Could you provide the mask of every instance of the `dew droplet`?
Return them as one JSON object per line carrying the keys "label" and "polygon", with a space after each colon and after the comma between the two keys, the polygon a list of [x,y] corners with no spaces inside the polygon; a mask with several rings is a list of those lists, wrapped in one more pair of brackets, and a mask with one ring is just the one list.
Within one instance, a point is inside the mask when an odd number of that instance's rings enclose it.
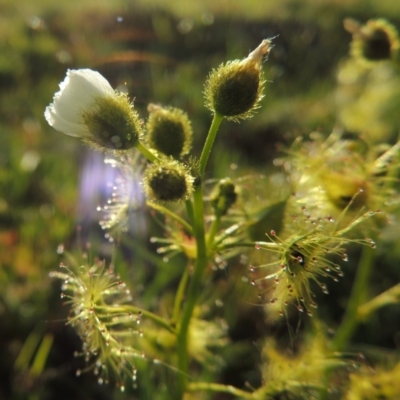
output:
{"label": "dew droplet", "polygon": [[76,375],[78,378],[81,374],[83,372],[79,369],[77,370],[76,371]]}
{"label": "dew droplet", "polygon": [[123,281],[119,281],[118,284],[118,288],[120,289],[124,289],[126,286],[124,282]]}
{"label": "dew droplet", "polygon": [[276,236],[276,231],[275,230],[271,230],[270,233],[271,236]]}
{"label": "dew droplet", "polygon": [[220,299],[216,299],[215,301],[215,305],[218,307],[223,307],[224,304],[222,300]]}
{"label": "dew droplet", "polygon": [[255,248],[256,250],[260,250],[261,247],[259,243],[256,243]]}

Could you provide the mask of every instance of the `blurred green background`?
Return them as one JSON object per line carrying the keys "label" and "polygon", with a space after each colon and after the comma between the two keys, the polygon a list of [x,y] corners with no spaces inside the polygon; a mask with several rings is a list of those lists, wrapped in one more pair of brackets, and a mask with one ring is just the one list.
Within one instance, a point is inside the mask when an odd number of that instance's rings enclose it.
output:
{"label": "blurred green background", "polygon": [[[224,177],[233,162],[248,170],[268,171],[277,154],[277,144],[289,145],[294,137],[318,129],[329,134],[338,118],[335,96],[338,66],[348,55],[350,36],[343,28],[343,19],[349,16],[365,23],[370,18],[383,17],[400,28],[400,2],[393,0],[217,0],[135,0],[30,0],[3,0],[0,4],[0,399],[106,399],[114,397],[113,388],[98,387],[90,376],[82,376],[79,382],[74,379],[75,360],[71,357],[80,344],[73,331],[63,326],[68,311],[60,306],[59,287],[48,279],[49,271],[56,269],[60,261],[61,245],[70,251],[83,246],[95,221],[79,236],[76,227],[83,223],[84,197],[81,188],[85,164],[93,155],[76,140],[56,132],[46,124],[43,114],[45,108],[51,101],[68,68],[92,68],[102,73],[116,89],[127,90],[143,118],[147,117],[146,104],[153,102],[185,108],[193,122],[197,155],[208,128],[210,115],[203,105],[203,83],[209,71],[224,61],[245,56],[264,38],[274,37],[274,47],[265,66],[267,86],[262,108],[253,120],[240,124],[223,124],[215,150],[219,163],[210,163],[215,177]],[[376,293],[399,281],[400,273],[393,267],[378,284]],[[381,346],[388,337],[395,337],[389,347],[400,340],[399,331],[390,330],[385,334],[370,333],[373,343]],[[398,133],[399,118],[395,118],[385,140],[392,140]],[[393,248],[387,257],[391,264],[397,262],[399,250]],[[139,239],[146,244],[152,231],[151,226]],[[110,255],[109,247],[100,244],[100,254]],[[89,205],[95,207],[99,197],[94,192]]]}

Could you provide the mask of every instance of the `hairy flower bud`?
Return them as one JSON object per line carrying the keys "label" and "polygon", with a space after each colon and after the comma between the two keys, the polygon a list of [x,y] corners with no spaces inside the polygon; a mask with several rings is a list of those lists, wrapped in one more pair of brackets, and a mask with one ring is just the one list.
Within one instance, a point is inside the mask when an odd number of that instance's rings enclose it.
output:
{"label": "hairy flower bud", "polygon": [[186,166],[176,161],[165,160],[160,162],[152,164],[145,170],[143,183],[145,191],[148,196],[155,200],[163,202],[173,202],[181,200],[185,200],[189,197],[193,190],[193,179]]}
{"label": "hairy flower bud", "polygon": [[231,179],[227,178],[220,181],[216,186],[211,194],[211,204],[217,216],[222,216],[226,214],[232,205],[236,202],[237,198],[237,194],[235,190],[235,186]]}
{"label": "hairy flower bud", "polygon": [[181,110],[176,108],[163,108],[153,104],[151,104],[147,107],[150,114],[147,124],[147,140],[150,146],[156,150],[168,156],[178,159],[189,153],[192,142],[192,128],[187,114]]}
{"label": "hairy flower bud", "polygon": [[261,65],[262,58],[269,53],[271,46],[271,39],[266,39],[246,58],[242,60],[235,60],[222,65],[210,73],[206,82],[204,92],[206,100],[206,107],[215,113],[228,119],[236,121],[240,119],[245,119],[250,118],[255,110],[259,107],[259,103],[263,96],[262,93],[265,81],[262,76]]}
{"label": "hairy flower bud", "polygon": [[353,35],[353,40],[351,44],[351,52],[353,56],[368,63],[393,59],[400,46],[398,35],[395,27],[383,19],[369,20],[364,26],[352,19],[349,18],[344,20],[344,28]]}
{"label": "hairy flower bud", "polygon": [[126,150],[136,146],[142,130],[138,114],[133,109],[128,97],[124,94],[115,92],[107,80],[98,72],[87,69],[68,70],[66,78],[60,85],[60,91],[55,94],[53,103],[48,106],[45,111],[45,117],[49,124],[57,130],[71,136],[79,137],[101,149],[108,150]]}

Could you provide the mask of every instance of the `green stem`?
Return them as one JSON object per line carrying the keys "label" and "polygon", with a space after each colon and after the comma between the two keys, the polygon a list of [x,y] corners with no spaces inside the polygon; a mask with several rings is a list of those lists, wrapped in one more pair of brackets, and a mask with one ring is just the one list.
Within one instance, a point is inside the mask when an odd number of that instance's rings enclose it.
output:
{"label": "green stem", "polygon": [[368,282],[374,258],[374,253],[372,248],[368,247],[364,247],[351,294],[344,318],[340,326],[337,331],[332,343],[332,351],[340,351],[345,348],[354,331],[357,326],[358,322],[357,314],[358,308],[361,305],[365,298],[368,286]]}
{"label": "green stem", "polygon": [[[355,329],[358,323],[358,316],[357,314],[359,305],[363,302],[365,297],[369,278],[374,258],[374,254],[371,247],[364,247],[363,250],[361,259],[359,263],[354,283],[344,318],[336,333],[331,345],[332,352],[337,352],[341,351],[345,348]],[[325,400],[329,394],[327,389],[332,369],[328,367],[325,371],[322,388],[320,390],[319,396],[320,400]]]}
{"label": "green stem", "polygon": [[210,252],[211,251],[212,251],[214,244],[214,240],[217,232],[220,225],[221,217],[217,215],[213,221],[211,225],[207,240],[207,246]]}
{"label": "green stem", "polygon": [[182,218],[169,209],[159,204],[148,201],[147,200],[146,205],[156,210],[161,212],[162,214],[167,215],[176,221],[184,227],[188,233],[192,234],[192,227]]}
{"label": "green stem", "polygon": [[138,141],[136,145],[136,147],[142,154],[142,155],[146,157],[149,161],[154,162],[158,160],[158,157],[151,152],[144,144],[139,141]]}
{"label": "green stem", "polygon": [[197,246],[197,257],[195,262],[194,269],[187,292],[187,298],[182,312],[178,330],[178,336],[177,340],[178,346],[177,350],[178,356],[178,369],[182,372],[178,378],[178,391],[176,400],[182,399],[187,383],[187,374],[189,365],[188,354],[188,332],[192,314],[199,296],[200,292],[202,276],[207,265],[207,250],[205,240],[203,198],[202,187],[198,186],[194,193],[194,230]]}
{"label": "green stem", "polygon": [[[190,281],[186,299],[180,318],[178,329],[177,346],[178,368],[181,372],[178,378],[177,387],[176,400],[182,399],[186,390],[189,364],[188,349],[188,334],[190,323],[196,303],[200,294],[201,285],[201,281],[208,262],[206,242],[205,237],[204,216],[203,193],[202,186],[200,185],[195,188],[193,199],[193,208],[187,201],[187,210],[193,226],[193,232],[196,240],[197,254],[193,272]],[[218,129],[222,121],[223,117],[215,113],[210,127],[206,141],[203,148],[199,163],[200,177],[202,183],[205,170]]]}
{"label": "green stem", "polygon": [[178,289],[175,296],[174,303],[173,313],[172,317],[172,321],[176,324],[179,319],[180,313],[181,311],[181,307],[185,293],[185,288],[186,290],[189,275],[188,270],[189,272],[189,267],[185,268],[184,272],[181,278]]}
{"label": "green stem", "polygon": [[173,334],[177,333],[175,329],[170,325],[170,323],[161,317],[149,311],[141,309],[141,308],[129,305],[117,307],[101,306],[96,306],[96,309],[101,309],[106,310],[109,314],[116,313],[128,313],[130,312],[135,313],[139,313],[143,316],[151,320],[164,328]]}
{"label": "green stem", "polygon": [[217,392],[228,393],[240,398],[249,399],[254,399],[252,393],[241,390],[230,385],[226,385],[214,383],[202,382],[198,382],[196,383],[192,383],[188,384],[187,390],[192,392],[203,391],[210,391]]}
{"label": "green stem", "polygon": [[214,141],[220,125],[224,117],[219,115],[215,113],[212,121],[206,141],[204,145],[199,164],[200,166],[200,172],[201,176],[203,176],[205,171],[206,166],[211,152]]}
{"label": "green stem", "polygon": [[186,209],[189,221],[193,226],[194,216],[193,205],[191,200],[190,199],[185,201]]}
{"label": "green stem", "polygon": [[400,302],[400,283],[391,288],[372,299],[366,303],[358,307],[358,311],[357,315],[360,320],[364,320],[369,317],[369,315],[378,309],[387,305],[391,304],[395,304]]}
{"label": "green stem", "polygon": [[54,338],[52,334],[46,334],[43,339],[34,359],[33,364],[31,368],[31,373],[34,377],[38,377],[42,374],[52,346]]}
{"label": "green stem", "polygon": [[[255,248],[257,244],[261,243],[261,242],[235,242],[231,243],[228,243],[221,246],[218,246],[218,251],[221,251],[232,248],[246,247]],[[272,250],[278,251],[280,248],[278,244],[274,243],[272,243],[262,242],[262,244],[262,248]]]}
{"label": "green stem", "polygon": [[228,237],[232,237],[234,233],[238,231],[243,225],[242,223],[238,223],[229,227],[222,232],[215,240],[215,244],[218,244],[222,242]]}

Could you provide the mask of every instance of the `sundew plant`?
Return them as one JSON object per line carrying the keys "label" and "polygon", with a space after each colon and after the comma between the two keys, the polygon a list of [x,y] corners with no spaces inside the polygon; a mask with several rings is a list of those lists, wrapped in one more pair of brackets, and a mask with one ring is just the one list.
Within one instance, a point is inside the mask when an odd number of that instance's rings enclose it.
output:
{"label": "sundew plant", "polygon": [[[146,282],[130,284],[122,256],[107,260],[94,256],[78,261],[65,261],[50,276],[62,280],[62,300],[69,311],[68,325],[74,328],[83,343],[76,354],[83,357],[86,366],[75,371],[79,380],[85,372],[94,373],[98,384],[116,386],[130,398],[181,399],[387,399],[400,398],[399,360],[393,356],[389,363],[367,362],[362,350],[349,346],[358,323],[372,317],[377,309],[398,301],[400,290],[398,284],[375,297],[369,295],[369,278],[380,243],[389,229],[396,225],[396,212],[399,204],[398,175],[400,142],[382,140],[356,128],[368,118],[371,132],[379,131],[383,101],[375,105],[370,86],[383,78],[399,85],[398,36],[395,28],[385,20],[370,20],[364,25],[348,18],[343,25],[352,34],[351,55],[339,68],[338,97],[346,98],[338,108],[338,122],[327,135],[319,132],[297,137],[276,156],[274,163],[280,172],[269,175],[263,171],[241,171],[240,164],[224,179],[213,178],[208,172],[209,160],[219,163],[219,154],[212,154],[221,124],[235,124],[257,116],[265,93],[273,83],[264,78],[264,71],[272,66],[268,59],[280,37],[265,39],[242,59],[227,61],[204,75],[204,102],[211,115],[208,135],[198,133],[187,112],[169,105],[148,104],[148,117],[140,116],[130,96],[113,88],[99,72],[89,69],[70,69],[44,114],[48,123],[56,130],[76,138],[102,155],[119,173],[110,200],[97,208],[102,217],[100,224],[116,253],[141,247],[129,233],[132,193],[140,187],[154,221],[162,227],[163,234],[149,239],[156,253],[147,255],[149,263],[157,263],[166,270],[178,259],[173,281],[165,281],[144,308],[142,298],[146,296]],[[251,348],[233,342],[229,322],[242,302],[256,309],[264,331],[254,341]],[[333,323],[327,316],[332,305],[323,298],[341,284],[347,293],[340,299],[345,313]],[[236,367],[251,364],[256,377],[235,380],[227,377]],[[232,283],[221,300],[220,274]],[[200,153],[193,151],[193,141],[200,142],[205,137]],[[355,275],[353,284],[346,284],[346,274]]]}

